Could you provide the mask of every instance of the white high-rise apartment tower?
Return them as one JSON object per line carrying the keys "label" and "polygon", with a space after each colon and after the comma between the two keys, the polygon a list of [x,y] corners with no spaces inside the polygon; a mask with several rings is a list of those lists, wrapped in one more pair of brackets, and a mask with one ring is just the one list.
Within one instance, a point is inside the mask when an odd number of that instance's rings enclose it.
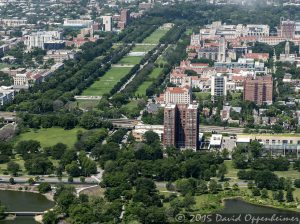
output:
{"label": "white high-rise apartment tower", "polygon": [[108,32],[112,31],[112,16],[102,16],[104,27],[104,31]]}

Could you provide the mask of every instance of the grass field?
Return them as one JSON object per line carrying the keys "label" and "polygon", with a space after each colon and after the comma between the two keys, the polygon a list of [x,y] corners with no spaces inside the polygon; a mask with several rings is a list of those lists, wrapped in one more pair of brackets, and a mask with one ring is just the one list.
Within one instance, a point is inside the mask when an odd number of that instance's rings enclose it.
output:
{"label": "grass field", "polygon": [[195,94],[197,99],[200,101],[206,100],[210,100],[211,99],[211,95],[210,92],[196,92],[193,94]]}
{"label": "grass field", "polygon": [[152,83],[160,74],[162,70],[162,68],[154,68],[153,70],[146,81],[141,84],[135,93],[136,96],[144,96],[146,95],[146,91],[147,89]]}
{"label": "grass field", "polygon": [[[24,161],[20,155],[16,155],[14,160],[13,158],[12,161],[18,164],[19,164],[21,172],[22,171],[26,170],[25,169],[24,165]],[[4,170],[5,172],[7,169],[7,163],[2,163],[4,164],[0,164],[0,170],[2,174]]]}
{"label": "grass field", "polygon": [[290,169],[287,171],[275,171],[274,173],[278,175],[280,177],[295,179],[300,179],[300,172],[296,170],[294,170],[291,166]]}
{"label": "grass field", "polygon": [[161,37],[162,38],[169,30],[167,29],[161,29],[159,28],[156,30],[141,43],[150,44],[158,44]]}
{"label": "grass field", "polygon": [[147,52],[153,49],[154,47],[154,45],[136,45],[132,50],[132,52]]}
{"label": "grass field", "polygon": [[124,105],[121,107],[128,109],[126,110],[131,110],[137,108],[138,102],[139,101],[133,100],[131,101],[125,105]]}
{"label": "grass field", "polygon": [[82,93],[82,95],[87,96],[101,96],[104,94],[109,93],[111,89],[115,86],[118,81],[127,74],[131,69],[132,68],[120,67],[114,67],[109,70],[109,71],[105,73],[105,75],[95,82],[88,88]]}
{"label": "grass field", "polygon": [[40,142],[42,147],[47,147],[52,146],[58,143],[62,143],[67,144],[69,148],[73,147],[77,139],[77,131],[81,130],[85,130],[80,128],[76,128],[69,130],[65,130],[62,128],[48,128],[50,129],[46,129],[30,130],[29,132],[23,133],[18,137],[17,142],[19,141],[26,140],[35,140]]}
{"label": "grass field", "polygon": [[227,178],[233,179],[237,178],[237,173],[239,170],[234,168],[233,165],[232,160],[225,160],[224,163],[226,165],[228,173],[226,175]]}
{"label": "grass field", "polygon": [[98,105],[99,101],[99,100],[80,99],[75,100],[77,101],[68,102],[67,108],[73,108],[71,109],[78,108],[76,107],[82,108],[86,110],[90,110],[94,108]]}
{"label": "grass field", "polygon": [[12,67],[13,65],[8,64],[4,63],[0,63],[0,69]]}
{"label": "grass field", "polygon": [[143,57],[139,56],[126,56],[122,58],[118,63],[118,64],[122,64],[133,65],[139,64]]}
{"label": "grass field", "polygon": [[97,186],[95,187],[91,187],[93,188],[86,189],[80,192],[80,194],[85,194],[92,197],[104,197],[104,195],[105,189],[100,187],[101,186]]}

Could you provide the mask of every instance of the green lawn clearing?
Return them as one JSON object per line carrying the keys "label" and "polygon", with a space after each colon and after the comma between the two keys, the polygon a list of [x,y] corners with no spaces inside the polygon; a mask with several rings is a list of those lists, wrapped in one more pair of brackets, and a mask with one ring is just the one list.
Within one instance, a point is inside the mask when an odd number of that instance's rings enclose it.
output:
{"label": "green lawn clearing", "polygon": [[136,96],[144,96],[146,95],[146,91],[147,89],[152,83],[160,74],[162,70],[162,68],[154,68],[150,75],[149,75],[148,79],[141,84],[135,93]]}
{"label": "green lawn clearing", "polygon": [[159,28],[156,30],[141,43],[150,44],[158,44],[160,39],[161,38],[170,30],[168,29],[163,29]]}
{"label": "green lawn clearing", "polygon": [[126,56],[122,58],[118,63],[118,64],[122,64],[133,65],[139,64],[143,57],[139,56]]}
{"label": "green lawn clearing", "polygon": [[18,141],[29,140],[35,140],[40,142],[42,147],[47,147],[52,146],[58,143],[62,143],[67,144],[69,148],[73,147],[75,143],[77,140],[77,132],[80,130],[85,130],[81,128],[76,128],[69,130],[65,130],[62,128],[56,128],[52,127],[54,128],[42,129],[34,130],[32,129],[28,132],[22,133],[17,139],[17,143]]}
{"label": "green lawn clearing", "polygon": [[196,96],[197,100],[201,101],[206,100],[210,100],[211,99],[211,95],[210,92],[194,92],[194,93]]}
{"label": "green lawn clearing", "polygon": [[154,47],[154,45],[136,45],[132,50],[132,52],[147,52],[153,49]]}
{"label": "green lawn clearing", "polygon": [[104,76],[99,79],[99,80],[95,82],[88,88],[82,93],[82,95],[87,96],[101,96],[104,94],[109,93],[112,88],[117,84],[119,80],[125,76],[127,74],[128,74],[131,69],[132,68],[124,67],[114,67],[107,71]]}

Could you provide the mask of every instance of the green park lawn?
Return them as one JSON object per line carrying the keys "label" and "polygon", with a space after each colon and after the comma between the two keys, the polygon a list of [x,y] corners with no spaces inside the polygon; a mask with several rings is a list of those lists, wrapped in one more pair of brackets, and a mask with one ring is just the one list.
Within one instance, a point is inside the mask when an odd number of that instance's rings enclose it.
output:
{"label": "green park lawn", "polygon": [[212,99],[211,98],[211,96],[210,92],[194,92],[194,93],[196,97],[199,101],[208,100]]}
{"label": "green park lawn", "polygon": [[137,100],[133,100],[131,101],[125,105],[121,106],[124,108],[128,110],[132,110],[138,107],[138,101]]}
{"label": "green park lawn", "polygon": [[128,74],[131,69],[132,68],[124,67],[114,67],[107,71],[104,76],[99,79],[99,80],[95,82],[88,88],[82,93],[82,95],[87,96],[101,96],[104,94],[109,93],[112,88],[117,84],[119,80],[125,76],[127,74]]}
{"label": "green park lawn", "polygon": [[62,143],[66,144],[69,148],[73,147],[75,143],[77,140],[77,132],[80,130],[85,130],[81,128],[76,128],[69,130],[65,130],[62,128],[53,128],[55,127],[47,129],[42,129],[34,130],[32,129],[28,132],[23,133],[17,138],[16,142],[22,141],[25,140],[35,140],[40,142],[42,147],[47,147],[52,146],[58,143]]}
{"label": "green park lawn", "polygon": [[118,63],[118,64],[133,65],[139,64],[143,57],[141,56],[126,56],[122,58]]}
{"label": "green park lawn", "polygon": [[147,52],[153,49],[155,47],[152,45],[136,45],[132,50],[132,52]]}
{"label": "green park lawn", "polygon": [[161,38],[169,31],[168,29],[164,29],[158,28],[158,29],[154,31],[151,35],[146,38],[145,39],[142,43],[147,44],[158,44],[160,39]]}
{"label": "green park lawn", "polygon": [[79,99],[75,101],[76,106],[78,105],[79,108],[87,109],[88,110],[97,106],[98,105],[100,100],[91,100]]}
{"label": "green park lawn", "polygon": [[5,63],[0,63],[0,69],[7,68],[15,66],[16,65],[12,65]]}
{"label": "green park lawn", "polygon": [[136,96],[144,96],[146,95],[146,91],[147,89],[152,83],[160,74],[162,70],[162,68],[154,68],[150,75],[149,75],[148,79],[141,84],[135,93]]}
{"label": "green park lawn", "polygon": [[[26,170],[25,169],[24,165],[24,161],[20,155],[16,155],[14,159],[10,160],[12,161],[18,164],[19,164],[21,172],[22,171]],[[3,175],[3,172],[7,170],[7,163],[2,163],[4,164],[0,164],[0,171]]]}
{"label": "green park lawn", "polygon": [[234,168],[233,165],[233,164],[232,160],[225,160],[224,163],[226,165],[228,173],[226,175],[227,178],[233,179],[237,179],[237,173],[239,170]]}
{"label": "green park lawn", "polygon": [[300,179],[300,172],[296,170],[293,169],[292,165],[291,165],[289,170],[287,171],[275,171],[274,173],[280,177],[295,179]]}

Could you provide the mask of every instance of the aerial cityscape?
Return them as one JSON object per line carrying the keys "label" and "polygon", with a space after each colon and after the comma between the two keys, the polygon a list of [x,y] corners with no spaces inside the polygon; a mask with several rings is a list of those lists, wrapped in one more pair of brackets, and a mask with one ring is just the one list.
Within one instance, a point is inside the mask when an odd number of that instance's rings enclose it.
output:
{"label": "aerial cityscape", "polygon": [[33,223],[56,224],[126,223],[131,224],[165,223],[292,224],[300,222],[300,0],[0,0],[0,224],[29,224]]}

